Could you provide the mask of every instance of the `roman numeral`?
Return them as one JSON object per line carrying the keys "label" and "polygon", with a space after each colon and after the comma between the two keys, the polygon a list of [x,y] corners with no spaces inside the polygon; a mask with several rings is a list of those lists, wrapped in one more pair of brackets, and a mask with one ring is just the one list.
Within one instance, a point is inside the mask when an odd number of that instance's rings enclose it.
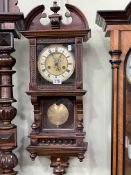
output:
{"label": "roman numeral", "polygon": [[69,69],[65,69],[67,70],[65,71],[69,73],[71,71]]}
{"label": "roman numeral", "polygon": [[72,65],[72,63],[68,63],[68,65]]}
{"label": "roman numeral", "polygon": [[48,51],[51,55],[52,52],[50,48]]}
{"label": "roman numeral", "polygon": [[63,48],[61,51],[60,49],[60,53],[63,54],[64,52]]}

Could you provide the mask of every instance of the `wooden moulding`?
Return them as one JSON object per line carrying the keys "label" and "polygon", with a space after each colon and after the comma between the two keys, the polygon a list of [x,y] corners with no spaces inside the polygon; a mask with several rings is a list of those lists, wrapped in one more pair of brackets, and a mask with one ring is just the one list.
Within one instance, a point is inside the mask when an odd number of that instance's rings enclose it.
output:
{"label": "wooden moulding", "polygon": [[112,25],[130,25],[131,21],[131,2],[130,2],[125,9],[126,10],[122,10],[112,11],[111,10],[105,11],[97,11],[96,20],[96,24],[103,28],[104,32],[105,31],[107,26]]}
{"label": "wooden moulding", "polygon": [[27,92],[28,95],[37,96],[80,96],[85,95],[86,91],[84,90],[78,90],[70,91],[72,90],[68,91],[66,90],[65,92],[64,90],[60,92],[59,90],[57,91],[58,90],[54,91],[44,91],[40,90],[42,91],[31,91]]}

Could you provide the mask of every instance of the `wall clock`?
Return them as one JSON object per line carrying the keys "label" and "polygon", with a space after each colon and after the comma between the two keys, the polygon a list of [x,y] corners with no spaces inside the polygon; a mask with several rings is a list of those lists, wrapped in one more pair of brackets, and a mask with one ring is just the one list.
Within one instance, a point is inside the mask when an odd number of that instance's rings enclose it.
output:
{"label": "wall clock", "polygon": [[130,154],[131,148],[130,150],[131,140],[131,17],[131,1],[125,9],[126,10],[118,11],[98,11],[97,14],[96,23],[103,28],[106,32],[106,36],[110,36],[110,45],[111,51],[109,52],[112,58],[110,62],[112,65],[112,102],[112,143],[111,172],[112,175],[129,175],[131,172],[131,158]]}
{"label": "wall clock", "polygon": [[[65,14],[66,18],[72,18],[72,22],[68,25],[63,23],[62,18],[65,16],[58,14],[60,8],[55,1],[51,9],[54,13],[48,16],[44,12],[45,7],[42,5],[35,8],[30,12],[25,20],[25,31],[21,33],[29,39],[30,49],[30,78],[29,91],[26,93],[31,96],[31,102],[34,107],[34,121],[32,125],[32,131],[30,135],[30,144],[27,149],[31,154],[32,161],[38,156],[48,156],[51,160],[51,165],[54,169],[54,174],[64,174],[69,164],[68,161],[69,157],[78,157],[80,161],[83,161],[85,153],[87,149],[87,143],[84,142],[85,132],[83,132],[83,96],[86,92],[83,88],[83,81],[82,68],[83,42],[87,41],[90,37],[90,30],[86,19],[82,12],[74,6],[67,4],[65,5],[69,12]],[[50,23],[46,25],[40,23],[42,17],[43,19],[50,18]]]}

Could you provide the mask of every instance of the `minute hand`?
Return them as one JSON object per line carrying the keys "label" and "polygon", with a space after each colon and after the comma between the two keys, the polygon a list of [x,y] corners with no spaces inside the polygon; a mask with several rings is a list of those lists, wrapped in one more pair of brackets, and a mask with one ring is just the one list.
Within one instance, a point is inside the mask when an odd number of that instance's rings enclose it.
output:
{"label": "minute hand", "polygon": [[64,50],[59,56],[58,58],[61,58],[62,54],[63,56]]}
{"label": "minute hand", "polygon": [[53,59],[56,60],[56,58],[55,58],[53,53],[51,53]]}
{"label": "minute hand", "polygon": [[61,66],[60,59],[57,59],[55,63],[55,67],[56,66],[58,71],[59,71],[61,70]]}
{"label": "minute hand", "polygon": [[51,55],[54,61],[54,65],[57,66],[58,64],[58,59],[54,57],[54,54],[52,52]]}

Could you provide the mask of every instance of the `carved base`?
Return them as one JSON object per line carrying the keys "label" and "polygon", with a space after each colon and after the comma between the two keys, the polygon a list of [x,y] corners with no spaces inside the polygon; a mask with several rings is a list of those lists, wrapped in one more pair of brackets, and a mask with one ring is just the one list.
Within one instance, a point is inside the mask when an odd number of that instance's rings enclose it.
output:
{"label": "carved base", "polygon": [[68,145],[62,146],[62,144],[60,148],[60,144],[58,147],[48,144],[50,145],[39,145],[33,146],[31,145],[27,147],[27,149],[30,153],[31,154],[30,156],[33,161],[34,161],[37,156],[47,156],[51,157],[51,162],[50,167],[53,167],[53,173],[56,175],[62,175],[66,173],[66,169],[67,169],[69,165],[68,161],[70,157],[78,157],[79,161],[82,162],[85,157],[84,156],[84,155],[87,150],[87,143],[83,143],[85,144],[82,146],[74,146]]}
{"label": "carved base", "polygon": [[15,168],[18,162],[18,160],[14,153],[12,153],[12,150],[4,150],[0,152],[0,166],[1,172],[0,174],[3,175],[16,175],[17,173],[17,172],[13,170],[14,166]]}
{"label": "carved base", "polygon": [[62,158],[64,157],[51,157],[51,165],[50,166],[54,168],[53,171],[54,174],[58,175],[62,175],[66,173],[66,169],[67,169],[69,165],[68,160],[70,159],[66,157]]}

